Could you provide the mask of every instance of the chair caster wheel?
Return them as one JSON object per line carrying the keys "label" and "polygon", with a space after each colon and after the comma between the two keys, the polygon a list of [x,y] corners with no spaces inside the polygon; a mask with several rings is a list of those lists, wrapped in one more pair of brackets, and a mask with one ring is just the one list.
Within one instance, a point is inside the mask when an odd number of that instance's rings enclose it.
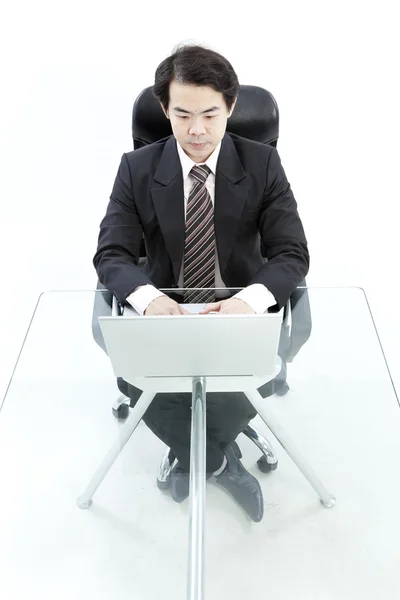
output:
{"label": "chair caster wheel", "polygon": [[281,387],[277,389],[275,393],[279,396],[283,396],[287,394],[290,389],[287,383],[285,382]]}
{"label": "chair caster wheel", "polygon": [[113,408],[112,411],[114,416],[118,419],[126,419],[129,414],[129,405],[128,405],[124,403],[118,407],[118,409]]}
{"label": "chair caster wheel", "polygon": [[264,473],[268,473],[275,470],[276,469],[278,465],[278,461],[274,463],[269,463],[264,455],[257,461],[258,468]]}

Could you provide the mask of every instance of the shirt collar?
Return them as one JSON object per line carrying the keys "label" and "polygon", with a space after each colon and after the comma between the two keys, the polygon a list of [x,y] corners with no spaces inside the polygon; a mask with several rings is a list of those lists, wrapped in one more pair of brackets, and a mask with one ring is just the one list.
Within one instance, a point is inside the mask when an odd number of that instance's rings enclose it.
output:
{"label": "shirt collar", "polygon": [[220,151],[221,145],[221,140],[216,148],[209,157],[205,163],[196,163],[192,161],[184,151],[179,143],[177,141],[177,146],[178,154],[181,162],[183,177],[184,182],[194,165],[204,164],[208,166],[215,177],[216,171],[216,167]]}

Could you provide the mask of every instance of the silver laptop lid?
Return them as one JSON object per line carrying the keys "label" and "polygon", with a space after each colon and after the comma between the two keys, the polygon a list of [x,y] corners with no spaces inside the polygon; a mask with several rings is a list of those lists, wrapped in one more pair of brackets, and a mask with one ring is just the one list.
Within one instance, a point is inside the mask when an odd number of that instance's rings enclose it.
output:
{"label": "silver laptop lid", "polygon": [[[109,356],[116,376],[123,376],[124,372],[131,372],[134,364],[135,377],[146,377],[169,376],[173,377],[263,375],[273,372],[275,368],[283,315],[283,309],[278,313],[227,315],[214,314],[200,315],[138,316],[133,309],[124,312],[123,316],[100,317],[99,321]],[[184,305],[190,312],[196,312],[199,307],[195,305]]]}

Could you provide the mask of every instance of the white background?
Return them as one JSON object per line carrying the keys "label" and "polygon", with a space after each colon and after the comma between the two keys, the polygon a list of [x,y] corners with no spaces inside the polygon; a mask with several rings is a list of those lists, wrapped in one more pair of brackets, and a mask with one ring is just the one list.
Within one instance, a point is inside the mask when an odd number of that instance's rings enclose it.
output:
{"label": "white background", "polygon": [[104,213],[122,152],[132,149],[130,126],[132,103],[139,92],[153,82],[155,68],[181,40],[200,42],[222,53],[232,62],[241,83],[267,87],[277,99],[281,120],[278,148],[297,201],[310,246],[311,269],[307,279],[309,285],[347,285],[365,288],[395,382],[400,387],[398,295],[399,291],[398,228],[399,116],[400,96],[398,86],[399,27],[396,1],[277,2],[213,3],[196,2],[71,1],[15,1],[1,4],[0,21],[0,340],[0,399],[4,393],[39,293],[51,289],[91,289],[97,280],[92,264],[100,221]]}

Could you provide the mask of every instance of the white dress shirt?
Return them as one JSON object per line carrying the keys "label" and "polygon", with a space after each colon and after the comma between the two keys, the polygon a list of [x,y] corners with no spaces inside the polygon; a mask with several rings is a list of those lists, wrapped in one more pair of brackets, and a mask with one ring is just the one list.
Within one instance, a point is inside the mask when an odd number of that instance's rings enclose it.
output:
{"label": "white dress shirt", "polygon": [[[215,176],[217,163],[221,146],[221,141],[205,163],[194,163],[183,150],[179,143],[177,143],[178,154],[181,162],[184,188],[184,208],[186,220],[187,205],[189,194],[195,180],[190,174],[192,167],[201,164],[205,164],[211,169],[205,184],[210,196],[214,207],[215,203]],[[245,301],[258,315],[264,312],[271,306],[276,305],[276,300],[271,292],[262,284],[252,284],[239,292],[232,297]],[[150,303],[159,296],[165,295],[152,285],[142,285],[135,289],[127,298],[127,300],[139,314],[143,315]],[[218,257],[216,249],[215,264],[215,288],[226,288],[221,276]],[[183,259],[178,284],[178,288],[183,288]],[[224,296],[229,298],[229,292]],[[222,298],[224,294],[220,294]]]}

